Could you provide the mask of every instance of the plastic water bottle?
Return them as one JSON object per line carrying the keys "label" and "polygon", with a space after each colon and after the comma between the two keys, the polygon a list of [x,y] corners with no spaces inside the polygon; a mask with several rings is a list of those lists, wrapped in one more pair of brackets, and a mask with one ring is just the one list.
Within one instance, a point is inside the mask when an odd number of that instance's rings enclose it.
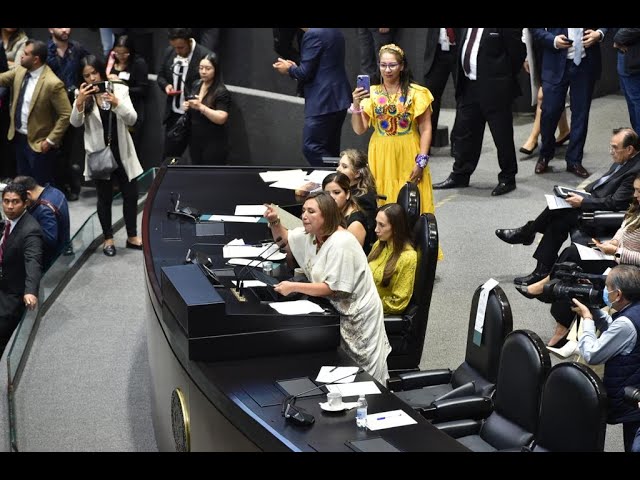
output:
{"label": "plastic water bottle", "polygon": [[356,412],[356,423],[359,428],[366,428],[367,424],[368,404],[364,394],[361,394],[358,399],[358,404]]}

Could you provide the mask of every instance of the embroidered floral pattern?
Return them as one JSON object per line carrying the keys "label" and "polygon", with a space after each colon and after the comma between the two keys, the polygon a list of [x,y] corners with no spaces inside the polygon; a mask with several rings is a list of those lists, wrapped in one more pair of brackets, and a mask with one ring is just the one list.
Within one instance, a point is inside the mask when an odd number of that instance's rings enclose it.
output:
{"label": "embroidered floral pattern", "polygon": [[376,85],[372,90],[372,102],[374,106],[374,113],[377,120],[376,127],[378,134],[387,136],[398,135],[403,135],[411,133],[412,117],[411,113],[412,107],[412,96],[410,92],[407,99],[404,95],[394,95],[388,96],[382,85]]}

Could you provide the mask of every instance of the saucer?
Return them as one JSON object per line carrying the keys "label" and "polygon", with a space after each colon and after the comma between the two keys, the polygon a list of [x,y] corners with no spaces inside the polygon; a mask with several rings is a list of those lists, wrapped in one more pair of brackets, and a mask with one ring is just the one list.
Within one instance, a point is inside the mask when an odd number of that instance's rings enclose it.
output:
{"label": "saucer", "polygon": [[338,405],[332,406],[327,403],[329,402],[320,402],[319,404],[322,410],[332,412],[337,412],[345,410],[347,406],[344,402]]}

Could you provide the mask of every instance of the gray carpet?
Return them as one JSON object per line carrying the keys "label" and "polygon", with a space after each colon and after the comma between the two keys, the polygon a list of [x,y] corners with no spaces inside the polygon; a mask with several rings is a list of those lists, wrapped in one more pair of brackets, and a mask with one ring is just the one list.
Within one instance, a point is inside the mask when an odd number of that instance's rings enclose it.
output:
{"label": "gray carpet", "polygon": [[[149,381],[144,326],[142,320],[145,294],[141,252],[119,248],[116,258],[106,258],[99,249],[80,271],[44,318],[17,394],[18,444],[21,451],[156,451],[149,409]],[[500,282],[511,303],[515,329],[526,328],[537,332],[546,342],[551,336],[555,325],[546,305],[519,295],[512,285],[513,277],[528,274],[536,265],[531,256],[536,246],[510,246],[498,240],[494,233],[495,228],[516,227],[535,217],[545,206],[543,194],[551,192],[555,184],[578,186],[580,179],[564,171],[564,148],[559,148],[551,165],[556,171],[542,175],[532,173],[537,155],[527,158],[519,154],[518,190],[496,199],[489,194],[497,183],[498,164],[492,138],[487,128],[481,161],[468,189],[435,191],[436,213],[445,259],[439,263],[422,361],[422,368],[454,367],[462,362],[471,297],[476,287],[492,277]],[[596,177],[610,165],[608,147],[612,128],[629,124],[624,97],[615,95],[594,100],[591,111],[589,134],[585,150],[584,165]],[[448,148],[434,149],[430,164],[434,183],[443,180],[449,174],[453,160],[448,155]],[[71,204],[72,224],[76,229],[84,212],[94,211],[93,190],[83,191],[82,200]],[[515,119],[515,149],[522,145],[531,128],[532,116],[520,116]],[[608,426],[606,451],[622,451],[622,432],[619,426]],[[440,123],[452,126],[454,111],[442,110]],[[0,420],[6,425],[6,402],[0,402]],[[124,245],[124,234],[120,233],[115,241],[118,246]]]}

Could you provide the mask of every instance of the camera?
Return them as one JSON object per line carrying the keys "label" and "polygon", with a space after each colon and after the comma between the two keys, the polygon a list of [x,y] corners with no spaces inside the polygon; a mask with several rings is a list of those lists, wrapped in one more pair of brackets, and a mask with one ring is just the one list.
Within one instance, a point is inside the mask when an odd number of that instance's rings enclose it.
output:
{"label": "camera", "polygon": [[635,387],[631,386],[625,386],[624,389],[624,397],[623,395],[624,400],[636,406],[640,401],[640,388]]}
{"label": "camera", "polygon": [[571,262],[560,262],[555,265],[550,274],[552,281],[543,286],[543,296],[547,298],[551,302],[561,299],[566,299],[569,301],[574,298],[589,307],[598,308],[605,306],[603,298],[606,276],[593,274],[584,273],[581,267],[575,263]]}

